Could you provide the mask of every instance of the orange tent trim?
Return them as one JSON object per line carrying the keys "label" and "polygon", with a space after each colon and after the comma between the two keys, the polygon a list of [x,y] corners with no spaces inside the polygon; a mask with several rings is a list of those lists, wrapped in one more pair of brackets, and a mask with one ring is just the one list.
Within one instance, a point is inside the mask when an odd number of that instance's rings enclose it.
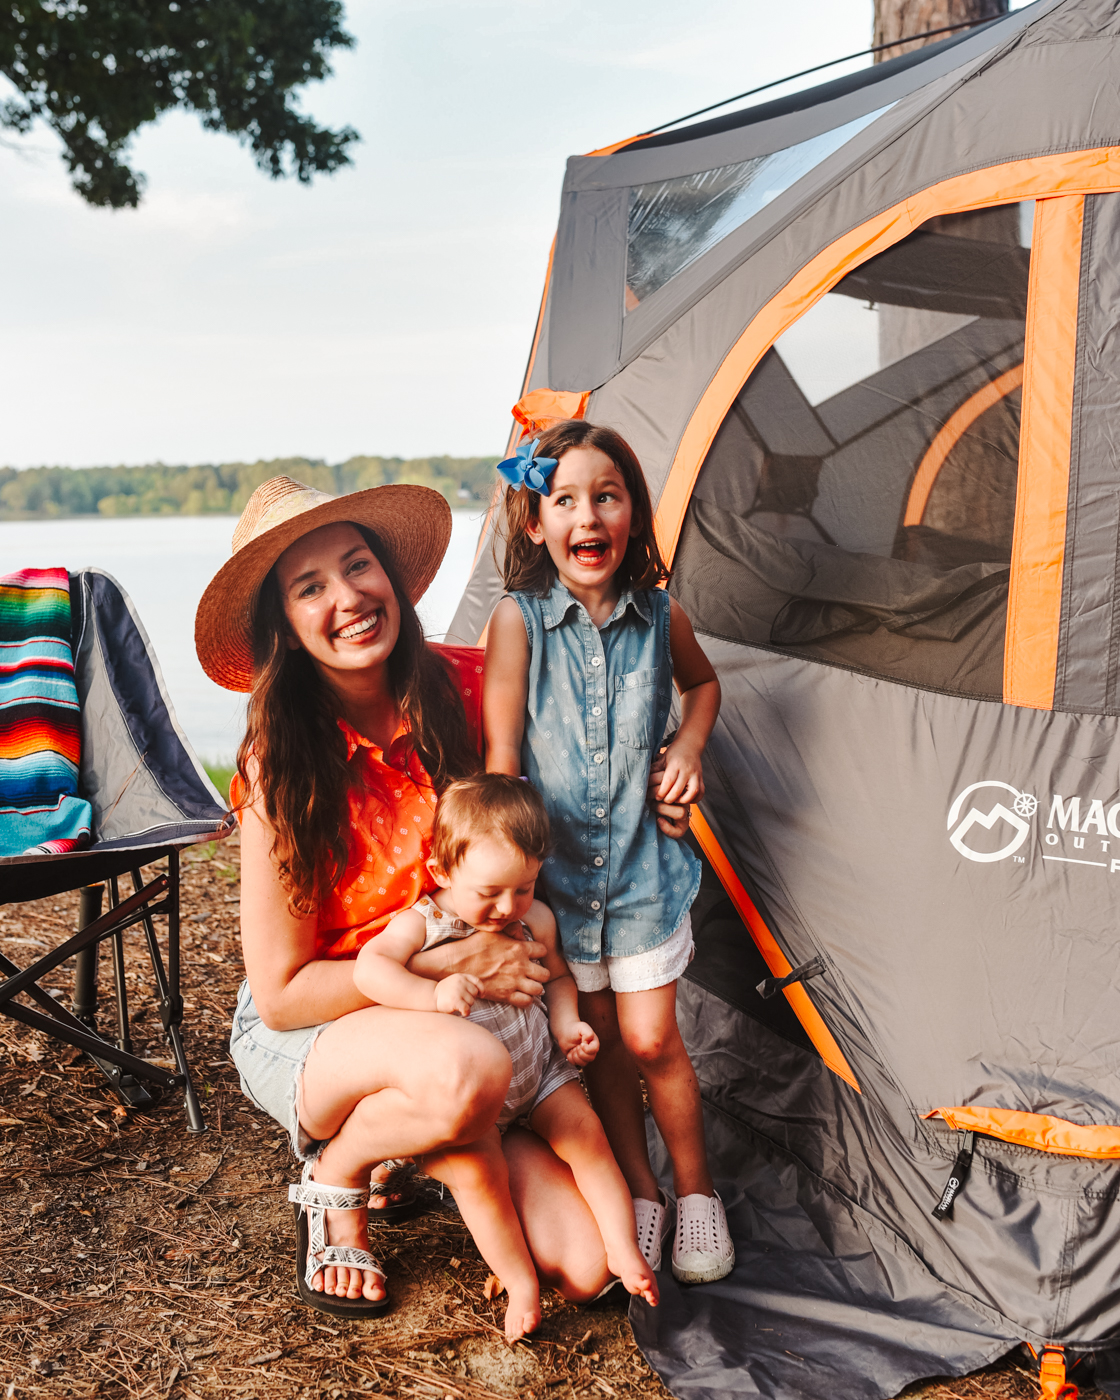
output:
{"label": "orange tent trim", "polygon": [[904,526],[920,526],[935,481],[951,450],[977,419],[989,408],[1023,383],[1024,371],[1023,364],[1019,364],[990,382],[967,399],[942,426],[921,461],[911,486],[903,521]]}
{"label": "orange tent trim", "polygon": [[902,239],[931,217],[1031,198],[1120,190],[1120,146],[1103,148],[1014,161],[948,179],[919,192],[861,224],[824,249],[758,312],[714,373],[682,435],[657,506],[655,530],[663,558],[671,563],[695,480],[716,434],[731,406],[760,359],[786,329],[853,269]]}
{"label": "orange tent trim", "polygon": [[1003,699],[1007,703],[1043,710],[1053,709],[1057,664],[1071,451],[1074,378],[1084,206],[1083,196],[1039,199],[1036,204],[1027,311],[1024,390],[1020,438],[1019,467],[1005,646]]}
{"label": "orange tent trim", "polygon": [[[749,931],[772,975],[783,978],[793,970],[724,853],[710,827],[697,808],[692,809],[691,830],[719,878],[733,904]],[[861,1092],[854,1073],[803,986],[799,983],[784,989],[783,993],[824,1063],[857,1092]]]}
{"label": "orange tent trim", "polygon": [[954,1129],[978,1132],[1005,1142],[1053,1154],[1104,1160],[1120,1159],[1120,1125],[1080,1125],[1052,1116],[976,1106],[935,1108],[922,1116],[928,1119],[939,1117]]}

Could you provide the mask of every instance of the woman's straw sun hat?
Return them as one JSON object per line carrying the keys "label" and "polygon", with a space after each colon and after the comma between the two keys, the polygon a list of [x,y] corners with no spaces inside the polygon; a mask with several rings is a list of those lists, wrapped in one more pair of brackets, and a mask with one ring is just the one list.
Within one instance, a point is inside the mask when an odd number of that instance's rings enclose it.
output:
{"label": "woman's straw sun hat", "polygon": [[241,692],[251,691],[253,678],[252,629],[253,614],[260,586],[279,557],[294,541],[323,525],[346,521],[370,528],[377,536],[410,601],[415,604],[434,580],[450,539],[452,523],[451,509],[441,494],[424,486],[397,484],[380,486],[336,498],[281,475],[265,482],[253,492],[233,532],[231,559],[222,567],[205,590],[197,610],[195,624],[196,651],[205,672],[222,687]]}

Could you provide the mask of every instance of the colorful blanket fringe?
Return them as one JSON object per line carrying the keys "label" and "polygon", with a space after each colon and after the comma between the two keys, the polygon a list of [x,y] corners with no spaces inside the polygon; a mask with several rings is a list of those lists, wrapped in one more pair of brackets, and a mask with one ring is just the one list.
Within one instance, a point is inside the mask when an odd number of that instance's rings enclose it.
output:
{"label": "colorful blanket fringe", "polygon": [[80,753],[80,719],[71,648],[69,580],[66,569],[26,570],[0,576],[0,855],[8,856],[30,853],[63,853],[89,844],[91,807],[78,796],[78,769]]}

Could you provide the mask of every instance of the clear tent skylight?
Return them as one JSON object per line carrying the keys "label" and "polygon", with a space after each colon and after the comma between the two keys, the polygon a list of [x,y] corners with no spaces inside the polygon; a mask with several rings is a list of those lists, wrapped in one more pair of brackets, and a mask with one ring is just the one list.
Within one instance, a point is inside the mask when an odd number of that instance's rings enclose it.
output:
{"label": "clear tent skylight", "polygon": [[633,187],[630,196],[625,309],[631,310],[754,215],[885,112],[890,104],[845,124],[782,150],[687,176]]}

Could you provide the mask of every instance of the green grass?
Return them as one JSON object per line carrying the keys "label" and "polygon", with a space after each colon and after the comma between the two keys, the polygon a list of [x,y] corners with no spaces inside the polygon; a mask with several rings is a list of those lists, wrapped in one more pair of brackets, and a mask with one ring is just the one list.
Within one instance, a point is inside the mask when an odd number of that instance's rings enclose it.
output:
{"label": "green grass", "polygon": [[220,764],[204,762],[204,767],[208,776],[221,795],[224,801],[229,802],[229,785],[237,767],[231,764]]}

